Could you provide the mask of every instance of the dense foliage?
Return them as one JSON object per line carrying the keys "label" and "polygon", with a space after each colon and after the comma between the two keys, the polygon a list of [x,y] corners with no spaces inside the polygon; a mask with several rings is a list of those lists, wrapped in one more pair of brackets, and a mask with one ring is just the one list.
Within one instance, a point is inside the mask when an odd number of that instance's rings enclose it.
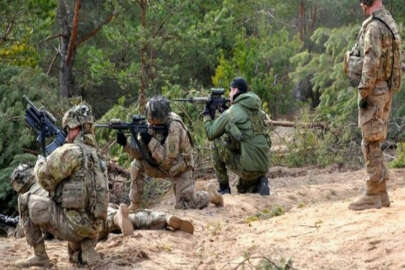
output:
{"label": "dense foliage", "polygon": [[[146,0],[5,0],[0,3],[0,136],[0,203],[14,204],[7,177],[19,161],[38,151],[33,134],[25,126],[22,116],[24,107],[22,95],[27,95],[36,102],[44,104],[60,119],[68,97],[81,96],[91,104],[100,122],[116,118],[129,121],[131,115],[142,111],[145,98],[162,93],[170,98],[208,95],[210,87],[222,87],[228,90],[230,80],[236,76],[244,76],[252,89],[262,98],[265,111],[274,118],[298,116],[300,121],[328,123],[328,129],[298,129],[286,155],[273,157],[275,162],[291,166],[314,164],[324,166],[334,162],[357,162],[361,156],[359,152],[360,133],[356,126],[357,119],[356,89],[350,87],[342,72],[342,53],[353,45],[363,17],[358,1],[301,0],[289,1],[267,0],[208,0],[204,1],[182,0],[151,1]],[[181,115],[192,132],[199,153],[198,158],[210,156],[199,112],[204,109],[193,104],[172,103],[172,108]],[[395,96],[389,142],[400,142],[405,125],[403,118],[405,90]],[[128,165],[129,159],[114,142],[114,132],[100,129],[96,133],[101,149],[123,165]],[[385,4],[400,24],[405,24],[405,6],[396,0],[385,0]],[[401,157],[395,166],[403,166]]]}

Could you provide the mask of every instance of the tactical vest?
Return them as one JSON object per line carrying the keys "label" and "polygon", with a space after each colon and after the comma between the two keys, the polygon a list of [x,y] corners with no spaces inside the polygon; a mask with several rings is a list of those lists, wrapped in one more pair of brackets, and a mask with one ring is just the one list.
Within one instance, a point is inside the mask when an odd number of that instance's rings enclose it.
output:
{"label": "tactical vest", "polygon": [[349,77],[352,87],[357,87],[360,82],[362,74],[363,62],[364,55],[360,44],[364,36],[364,32],[366,31],[367,27],[372,21],[377,20],[385,26],[391,33],[393,38],[392,43],[392,57],[385,57],[385,63],[383,63],[386,72],[385,76],[390,90],[397,93],[400,89],[401,83],[401,41],[397,27],[392,17],[393,16],[386,16],[373,13],[363,24],[358,36],[358,40],[351,51],[346,52],[344,59],[344,73]]}
{"label": "tactical vest", "polygon": [[70,178],[63,180],[63,182],[58,185],[55,192],[55,199],[63,208],[76,210],[80,212],[84,211],[88,213],[96,219],[100,218],[104,220],[107,216],[107,209],[109,200],[108,189],[108,181],[107,170],[101,159],[99,157],[95,148],[82,143],[77,143],[81,150],[83,155],[83,159],[82,166],[72,174]]}
{"label": "tactical vest", "polygon": [[[170,126],[172,122],[176,122],[180,123],[184,130],[186,131],[191,147],[193,147],[193,141],[191,135],[189,131],[182,120],[180,116],[175,113],[171,112],[169,116],[169,122],[168,127],[170,130]],[[182,157],[183,157],[185,162],[188,167],[194,168],[194,162],[193,158],[192,153],[190,150],[189,152],[185,153],[187,152],[182,153]],[[167,143],[170,144],[169,140]]]}

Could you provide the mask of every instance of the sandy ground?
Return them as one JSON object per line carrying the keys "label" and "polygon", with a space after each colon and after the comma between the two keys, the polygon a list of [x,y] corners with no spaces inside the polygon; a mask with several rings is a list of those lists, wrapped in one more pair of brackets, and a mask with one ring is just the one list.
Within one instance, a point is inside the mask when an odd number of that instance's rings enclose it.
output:
{"label": "sandy ground", "polygon": [[[321,170],[273,168],[270,173],[272,194],[269,198],[253,194],[245,195],[236,194],[233,177],[232,195],[225,195],[225,208],[217,208],[212,205],[202,210],[173,210],[174,201],[173,194],[169,194],[154,208],[192,220],[196,232],[192,235],[182,232],[136,230],[133,236],[111,235],[108,240],[97,245],[97,249],[104,257],[103,263],[95,269],[264,269],[265,263],[271,261],[281,265],[280,261],[292,259],[294,269],[405,269],[405,192],[405,169],[391,170],[392,180],[389,184],[392,205],[388,208],[358,212],[353,212],[347,209],[348,203],[361,193],[366,175],[364,170],[347,172],[340,172],[335,168]],[[25,258],[32,253],[24,239],[0,238],[0,269],[15,269],[12,264],[18,259]],[[54,265],[52,269],[73,269],[68,260],[66,242],[53,240],[46,242],[49,255]],[[215,180],[197,181],[197,188],[203,188]]]}

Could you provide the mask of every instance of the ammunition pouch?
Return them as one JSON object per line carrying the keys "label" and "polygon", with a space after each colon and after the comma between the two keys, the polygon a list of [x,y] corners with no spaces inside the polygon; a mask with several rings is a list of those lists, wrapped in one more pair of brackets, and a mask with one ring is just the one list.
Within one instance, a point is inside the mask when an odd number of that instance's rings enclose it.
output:
{"label": "ammunition pouch", "polygon": [[344,64],[343,69],[344,67],[344,73],[346,74],[350,81],[351,86],[356,87],[360,84],[361,77],[362,75],[363,59],[361,56],[357,56],[352,52],[354,51],[349,51],[345,53],[344,60]]}
{"label": "ammunition pouch", "polygon": [[387,135],[386,129],[387,129],[386,123],[381,119],[372,119],[366,123],[361,127],[363,138],[368,142],[375,142],[385,140]]}
{"label": "ammunition pouch", "polygon": [[86,200],[87,196],[84,182],[82,182],[69,180],[63,183],[63,187],[62,196],[61,204],[62,202],[62,207],[68,209],[85,209],[86,205]]}

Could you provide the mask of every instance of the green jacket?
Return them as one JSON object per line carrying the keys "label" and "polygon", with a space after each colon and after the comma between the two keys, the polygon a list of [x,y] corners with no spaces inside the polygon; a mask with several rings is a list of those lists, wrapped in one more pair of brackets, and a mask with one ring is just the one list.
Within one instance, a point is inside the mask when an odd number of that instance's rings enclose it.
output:
{"label": "green jacket", "polygon": [[269,153],[271,144],[270,139],[267,133],[267,129],[264,121],[265,117],[265,113],[261,109],[261,101],[259,97],[251,91],[238,96],[231,107],[214,120],[207,118],[205,120],[205,128],[208,139],[213,140],[218,138],[225,134],[226,138],[222,137],[223,141],[225,138],[225,147],[231,147],[234,152],[240,155],[240,161],[242,168],[247,171],[252,171],[267,172],[269,165]]}

